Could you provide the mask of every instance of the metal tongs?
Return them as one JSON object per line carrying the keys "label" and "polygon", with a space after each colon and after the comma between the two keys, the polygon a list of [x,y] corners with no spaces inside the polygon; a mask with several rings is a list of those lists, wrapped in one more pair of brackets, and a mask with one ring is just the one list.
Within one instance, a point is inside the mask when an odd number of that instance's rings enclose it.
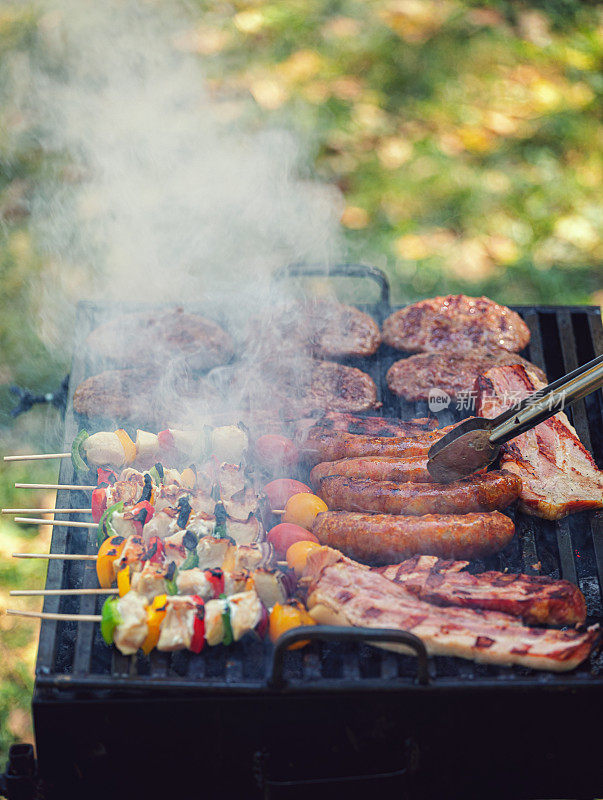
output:
{"label": "metal tongs", "polygon": [[435,481],[446,483],[462,478],[491,464],[498,455],[501,445],[531,429],[571,404],[603,386],[603,354],[572,372],[525,398],[520,402],[493,419],[475,417],[462,422],[433,445],[428,452],[428,471]]}

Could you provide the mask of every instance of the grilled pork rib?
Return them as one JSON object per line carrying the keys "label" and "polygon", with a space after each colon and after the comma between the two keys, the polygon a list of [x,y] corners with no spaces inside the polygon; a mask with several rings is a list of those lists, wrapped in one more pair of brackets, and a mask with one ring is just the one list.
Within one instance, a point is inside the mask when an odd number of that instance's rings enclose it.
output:
{"label": "grilled pork rib", "polygon": [[469,564],[465,561],[445,561],[432,556],[419,555],[398,564],[376,569],[386,578],[404,586],[406,590],[420,599],[438,606],[455,606],[499,611],[522,619],[528,625],[572,626],[584,623],[586,618],[586,603],[583,595],[577,587],[565,580],[558,580],[545,576],[533,576],[492,571],[475,575],[459,571]]}
{"label": "grilled pork rib", "polygon": [[[452,607],[437,607],[419,599],[404,587],[344,557],[329,548],[322,548],[310,554],[304,576],[310,579],[307,602],[311,614],[319,623],[399,629],[411,632],[422,639],[430,655],[446,655],[501,665],[517,664],[538,669],[565,671],[573,669],[586,659],[598,638],[598,625],[585,632],[527,627],[514,617],[499,612]],[[407,653],[402,645],[381,645],[387,649]]]}
{"label": "grilled pork rib", "polygon": [[[502,448],[501,465],[521,478],[520,506],[528,513],[551,520],[556,520],[576,511],[603,507],[603,473],[581,441],[564,413],[559,413],[529,431],[515,438]],[[521,365],[495,367],[478,377],[476,384],[478,396],[478,413],[488,419],[496,416],[521,399],[542,388],[544,384]]]}

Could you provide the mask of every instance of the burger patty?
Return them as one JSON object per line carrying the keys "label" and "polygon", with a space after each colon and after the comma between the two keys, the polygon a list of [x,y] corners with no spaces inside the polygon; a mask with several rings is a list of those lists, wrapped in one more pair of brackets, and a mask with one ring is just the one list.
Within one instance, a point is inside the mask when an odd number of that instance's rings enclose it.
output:
{"label": "burger patty", "polygon": [[465,393],[467,397],[471,396],[477,376],[494,366],[510,364],[522,364],[546,382],[546,376],[539,368],[517,355],[501,349],[497,350],[478,349],[473,352],[465,354],[423,353],[396,361],[387,372],[387,381],[390,391],[410,401],[428,400],[432,389],[441,389],[454,399]]}
{"label": "burger patty", "polygon": [[183,419],[196,408],[205,409],[216,407],[219,401],[217,394],[207,381],[180,376],[166,377],[150,370],[109,370],[87,378],[76,388],[73,399],[74,412],[87,417],[165,426],[178,419]]}
{"label": "burger patty", "polygon": [[395,312],[386,319],[383,325],[383,341],[394,348],[410,352],[443,351],[461,353],[472,351],[477,347],[494,348],[514,352],[522,350],[530,341],[530,332],[527,326],[516,312],[485,297],[475,298],[462,295],[450,295],[445,297],[435,297],[421,301]]}
{"label": "burger patty", "polygon": [[380,346],[381,338],[379,327],[372,317],[356,308],[333,300],[309,299],[274,309],[271,314],[253,320],[250,324],[247,337],[250,344],[269,356],[277,349],[280,353],[289,352],[293,355],[300,352],[319,358],[364,357],[374,354]]}
{"label": "burger patty", "polygon": [[92,331],[87,338],[87,346],[92,356],[102,359],[116,366],[128,367],[151,364],[161,366],[162,362],[182,359],[190,369],[207,370],[226,363],[232,358],[234,350],[231,336],[215,322],[195,314],[185,313],[181,307],[157,313],[147,311],[120,315],[109,320]]}
{"label": "burger patty", "polygon": [[318,409],[333,411],[357,413],[378,407],[377,388],[372,378],[361,370],[334,362],[298,357],[263,362],[253,368],[241,369],[231,387],[253,409],[262,409],[278,413],[282,418],[295,419]]}

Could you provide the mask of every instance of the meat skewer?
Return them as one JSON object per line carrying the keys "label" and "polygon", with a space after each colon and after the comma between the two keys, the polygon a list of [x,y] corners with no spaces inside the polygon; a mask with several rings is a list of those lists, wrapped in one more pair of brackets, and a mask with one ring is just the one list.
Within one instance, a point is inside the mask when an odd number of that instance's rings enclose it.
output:
{"label": "meat skewer", "polygon": [[585,600],[581,591],[569,581],[542,576],[537,576],[490,571],[474,575],[461,571],[468,565],[468,561],[443,561],[432,556],[420,555],[398,564],[377,568],[379,573],[390,580],[403,585],[407,590],[420,599],[439,606],[455,606],[500,611],[522,619],[526,624],[535,625],[572,626],[584,624],[587,612]]}
{"label": "meat skewer", "polygon": [[366,514],[342,511],[328,511],[317,515],[312,530],[320,543],[339,550],[346,555],[357,560],[374,564],[389,564],[416,554],[430,555],[445,559],[456,558],[474,559],[489,556],[503,549],[513,539],[515,528],[511,519],[497,511],[489,513],[471,513],[458,515],[432,514],[421,516],[403,516],[383,514]]}
{"label": "meat skewer", "polygon": [[463,514],[504,509],[518,498],[521,488],[521,480],[510,472],[493,470],[487,473],[479,473],[449,484],[425,483],[399,483],[333,476],[322,478],[319,494],[331,510],[357,511],[382,514],[422,515],[429,514]]}
{"label": "meat skewer", "polygon": [[185,430],[167,429],[156,434],[139,429],[133,441],[124,429],[98,432],[90,435],[84,430],[80,431],[74,439],[71,451],[64,453],[15,455],[4,456],[4,461],[20,461],[71,458],[76,472],[85,473],[92,467],[109,465],[118,469],[136,463],[142,466],[151,466],[164,455],[171,457],[175,455],[193,460],[204,459],[214,455],[220,462],[239,463],[248,447],[248,438],[244,430],[238,425],[214,427],[208,425],[199,430]]}

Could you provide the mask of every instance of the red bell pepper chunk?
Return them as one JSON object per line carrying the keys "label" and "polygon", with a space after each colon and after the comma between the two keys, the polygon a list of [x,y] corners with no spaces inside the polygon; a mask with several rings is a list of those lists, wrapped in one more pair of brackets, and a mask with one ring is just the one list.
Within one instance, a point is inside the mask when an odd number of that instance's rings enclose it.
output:
{"label": "red bell pepper chunk", "polygon": [[203,599],[196,595],[192,595],[192,599],[196,604],[197,607],[195,613],[193,632],[190,646],[190,650],[195,653],[200,653],[204,647],[205,639],[204,608],[204,603]]}
{"label": "red bell pepper chunk", "polygon": [[217,568],[205,570],[205,576],[211,585],[214,593],[214,598],[217,598],[224,593],[224,575],[222,569]]}
{"label": "red bell pepper chunk", "polygon": [[118,480],[118,476],[113,470],[100,467],[97,467],[97,484],[100,485],[104,483],[108,485],[113,483]]}
{"label": "red bell pepper chunk", "polygon": [[157,536],[151,537],[147,551],[148,560],[152,563],[161,564],[165,561],[165,547],[163,541]]}
{"label": "red bell pepper chunk", "polygon": [[172,432],[168,429],[158,432],[158,438],[159,446],[163,449],[169,450],[174,448],[174,438]]}
{"label": "red bell pepper chunk", "polygon": [[91,500],[91,510],[93,521],[98,524],[107,508],[107,499],[106,490],[107,484],[101,484],[93,490]]}

